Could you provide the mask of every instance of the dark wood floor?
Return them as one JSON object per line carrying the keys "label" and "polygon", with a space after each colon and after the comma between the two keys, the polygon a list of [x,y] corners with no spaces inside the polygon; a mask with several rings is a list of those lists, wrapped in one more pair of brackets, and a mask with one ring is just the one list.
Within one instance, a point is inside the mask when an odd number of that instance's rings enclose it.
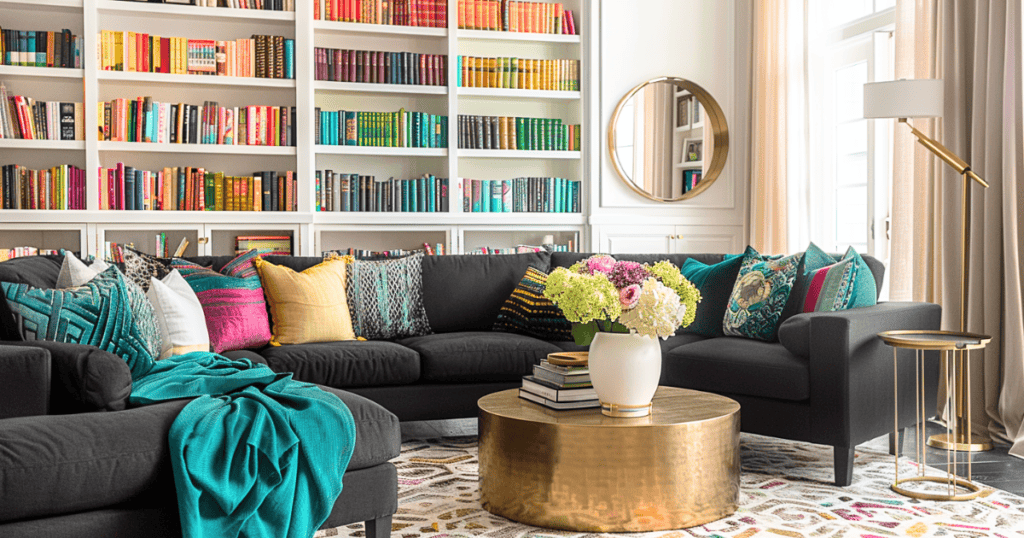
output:
{"label": "dark wood floor", "polygon": [[[993,450],[985,452],[977,452],[972,455],[972,472],[975,481],[998,489],[1024,496],[1024,460],[1008,455],[1008,446],[997,446]],[[401,423],[403,440],[435,438],[447,436],[477,435],[477,423],[475,418],[466,419]],[[941,470],[945,469],[946,451],[927,446],[927,456],[929,465]],[[915,457],[916,447],[913,437],[913,430],[909,430],[910,434],[904,443],[902,456]],[[884,436],[871,441],[862,446],[888,451],[888,437]],[[945,428],[930,422],[927,426],[927,435],[943,433]],[[958,469],[961,474],[965,473],[966,464],[962,471]],[[960,458],[966,457],[961,453]]]}

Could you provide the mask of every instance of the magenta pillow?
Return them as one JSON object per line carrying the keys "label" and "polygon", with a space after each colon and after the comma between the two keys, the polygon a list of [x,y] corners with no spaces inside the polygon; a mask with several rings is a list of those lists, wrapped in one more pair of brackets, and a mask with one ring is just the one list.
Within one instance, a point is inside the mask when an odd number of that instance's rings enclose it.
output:
{"label": "magenta pillow", "polygon": [[258,348],[266,345],[271,337],[270,328],[262,286],[252,261],[260,254],[255,250],[251,250],[230,261],[219,273],[189,261],[175,258],[171,263],[171,269],[177,269],[196,293],[204,312],[210,338],[211,349],[216,353],[232,350]]}

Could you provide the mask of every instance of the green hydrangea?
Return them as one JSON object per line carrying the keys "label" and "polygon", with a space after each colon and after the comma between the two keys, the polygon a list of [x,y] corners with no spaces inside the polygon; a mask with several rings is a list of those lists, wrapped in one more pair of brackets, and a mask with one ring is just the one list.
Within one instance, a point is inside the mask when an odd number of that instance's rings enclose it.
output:
{"label": "green hydrangea", "polygon": [[561,309],[566,318],[573,323],[587,323],[593,320],[616,320],[622,311],[618,291],[603,273],[596,273],[592,275],[575,273],[572,269],[557,268],[547,278],[544,295]]}
{"label": "green hydrangea", "polygon": [[650,272],[665,285],[675,291],[679,296],[682,304],[686,306],[686,311],[680,327],[687,327],[694,321],[696,314],[696,307],[702,298],[698,289],[689,280],[684,277],[676,266],[667,260],[663,260],[650,267]]}

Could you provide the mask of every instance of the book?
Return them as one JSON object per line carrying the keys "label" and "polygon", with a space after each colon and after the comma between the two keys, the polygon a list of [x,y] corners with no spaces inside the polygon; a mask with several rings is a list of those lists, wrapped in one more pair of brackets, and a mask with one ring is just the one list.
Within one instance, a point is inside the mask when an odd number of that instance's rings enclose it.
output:
{"label": "book", "polygon": [[576,388],[586,386],[591,383],[589,373],[562,373],[553,371],[542,367],[538,364],[533,366],[533,376],[538,379],[553,383],[559,386]]}
{"label": "book", "polygon": [[523,389],[553,401],[563,402],[596,399],[597,395],[592,386],[588,382],[585,386],[575,387],[567,387],[533,376],[523,376]]}
{"label": "book", "polygon": [[519,397],[555,410],[566,410],[577,409],[596,408],[601,407],[600,401],[596,399],[570,402],[560,402],[552,401],[532,393],[523,389],[519,389]]}
{"label": "book", "polygon": [[189,243],[187,238],[183,237],[181,241],[175,251],[173,255],[175,257],[179,257],[183,256],[187,247]]}

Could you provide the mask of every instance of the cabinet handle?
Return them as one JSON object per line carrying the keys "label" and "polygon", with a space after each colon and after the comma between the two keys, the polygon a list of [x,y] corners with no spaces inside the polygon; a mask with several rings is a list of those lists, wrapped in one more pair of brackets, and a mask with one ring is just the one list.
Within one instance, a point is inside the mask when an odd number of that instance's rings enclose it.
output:
{"label": "cabinet handle", "polygon": [[209,242],[209,238],[205,237],[201,237],[199,238],[198,239],[198,244],[206,244]]}

